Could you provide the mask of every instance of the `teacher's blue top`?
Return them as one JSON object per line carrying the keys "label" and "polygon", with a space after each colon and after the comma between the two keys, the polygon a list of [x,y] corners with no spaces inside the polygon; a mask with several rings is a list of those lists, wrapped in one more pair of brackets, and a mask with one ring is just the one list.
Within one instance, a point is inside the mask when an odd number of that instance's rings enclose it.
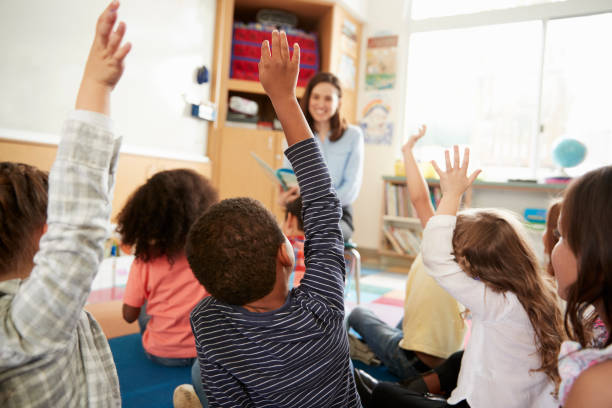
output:
{"label": "teacher's blue top", "polygon": [[[358,195],[362,184],[363,174],[364,150],[364,139],[361,128],[350,124],[340,139],[334,142],[329,140],[329,133],[322,143],[317,133],[314,133],[316,139],[319,144],[332,179],[332,184],[343,207],[352,204],[356,199]],[[285,156],[283,167],[292,168],[289,162]]]}

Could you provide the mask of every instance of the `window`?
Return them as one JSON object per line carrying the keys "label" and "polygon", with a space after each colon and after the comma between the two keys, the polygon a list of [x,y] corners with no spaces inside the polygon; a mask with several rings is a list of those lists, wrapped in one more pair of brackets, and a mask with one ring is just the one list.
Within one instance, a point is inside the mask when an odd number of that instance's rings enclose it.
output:
{"label": "window", "polygon": [[475,13],[485,11],[512,8],[522,6],[526,6],[563,1],[563,0],[465,0],[412,0],[412,19],[421,19]]}
{"label": "window", "polygon": [[[473,164],[484,169],[484,178],[492,180],[505,180],[510,173],[512,178],[540,178],[559,174],[550,156],[554,142],[564,136],[576,138],[587,145],[587,157],[581,165],[566,171],[572,176],[612,162],[612,115],[610,111],[612,95],[612,53],[608,52],[612,29],[612,13],[582,17],[527,21],[413,33],[410,37],[407,79],[406,112],[406,128],[408,134],[422,123],[428,124],[428,134],[418,153],[425,160],[443,160],[442,150],[454,144],[470,145]],[[503,3],[534,3],[509,0]],[[415,0],[412,5],[416,8],[420,1]]]}

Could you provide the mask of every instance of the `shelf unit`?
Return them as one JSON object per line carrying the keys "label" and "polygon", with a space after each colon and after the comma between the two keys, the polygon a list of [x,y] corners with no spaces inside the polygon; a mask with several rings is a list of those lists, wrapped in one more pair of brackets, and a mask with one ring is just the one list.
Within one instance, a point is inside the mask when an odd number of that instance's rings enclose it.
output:
{"label": "shelf unit", "polygon": [[[421,231],[421,227],[420,220],[414,216],[413,210],[410,216],[403,216],[396,214],[389,214],[393,209],[394,205],[398,212],[400,205],[393,203],[389,204],[389,193],[391,188],[398,188],[405,185],[406,181],[405,177],[397,176],[383,176],[383,185],[381,219],[381,227],[378,251],[380,255],[390,256],[408,259],[414,259],[414,255],[399,253],[394,248],[394,246],[386,236],[384,229],[390,226],[396,226],[400,228],[409,228],[415,231]],[[540,193],[547,193],[553,195],[559,195],[565,188],[567,184],[550,184],[523,182],[491,182],[476,180],[463,197],[463,207],[470,207],[472,202],[472,195],[474,190],[501,190],[518,191]],[[427,183],[430,189],[439,189],[440,183],[438,179],[426,179]],[[411,206],[406,189],[406,195],[402,203],[407,206]]]}
{"label": "shelf unit", "polygon": [[[257,11],[263,8],[284,10],[295,14],[298,18],[298,28],[317,33],[319,45],[319,70],[338,73],[342,58],[348,56],[353,59],[355,67],[355,84],[358,77],[360,43],[362,24],[336,2],[320,0],[295,0],[283,2],[276,0],[217,0],[215,39],[211,84],[211,100],[218,106],[217,120],[210,124],[208,136],[208,154],[212,163],[212,180],[219,190],[221,199],[232,197],[247,196],[256,199],[275,213],[280,222],[284,216],[277,203],[277,190],[275,185],[269,181],[250,154],[252,151],[274,168],[282,167],[285,144],[282,131],[231,126],[226,123],[229,96],[236,95],[257,101],[262,115],[267,121],[275,116],[271,104],[260,83],[256,81],[230,79],[230,64],[234,21],[254,22]],[[357,88],[349,86],[343,86],[342,112],[350,123],[354,123],[356,115]],[[347,22],[356,28],[357,41],[348,40],[342,31]],[[295,94],[299,99],[304,95],[304,88],[298,87]]]}

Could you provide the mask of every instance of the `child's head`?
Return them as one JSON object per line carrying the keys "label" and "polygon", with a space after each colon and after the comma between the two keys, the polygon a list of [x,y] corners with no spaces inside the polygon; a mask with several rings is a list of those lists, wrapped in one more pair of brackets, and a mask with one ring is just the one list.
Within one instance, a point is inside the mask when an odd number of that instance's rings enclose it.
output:
{"label": "child's head", "polygon": [[218,201],[218,193],[208,180],[194,171],[187,169],[177,169],[159,172],[150,178],[132,194],[118,216],[118,231],[124,244],[135,247],[135,256],[145,262],[166,255],[171,263],[174,257],[183,252],[189,229],[195,220],[213,204]]}
{"label": "child's head", "polygon": [[0,162],[0,280],[10,274],[20,273],[22,278],[28,276],[33,264],[33,258],[38,250],[39,242],[46,223],[48,196],[48,174],[39,170],[32,166],[20,163]]}
{"label": "child's head", "polygon": [[213,206],[196,221],[189,232],[186,249],[188,260],[195,276],[212,296],[228,304],[237,305],[244,305],[262,298],[270,293],[274,287],[277,279],[277,258],[280,250],[289,252],[293,263],[293,250],[278,225],[273,215],[257,201],[249,198],[235,198],[224,200]]}
{"label": "child's head", "polygon": [[300,195],[297,198],[291,201],[286,204],[285,216],[285,220],[283,224],[283,233],[288,236],[304,235],[304,228],[303,224],[302,211],[302,201]]}
{"label": "child's head", "polygon": [[539,370],[545,372],[554,382],[558,384],[557,360],[563,334],[561,314],[558,308],[554,291],[550,283],[546,281],[540,272],[537,259],[528,242],[524,228],[516,216],[506,211],[488,209],[465,211],[457,216],[456,226],[452,242],[454,254],[458,263],[467,274],[480,280],[493,290],[499,292],[511,292],[515,294],[528,315],[536,336],[536,345],[543,364]]}
{"label": "child's head", "polygon": [[[550,258],[552,250],[558,241],[559,237],[557,228],[558,220],[561,208],[561,200],[559,199],[553,201],[549,207],[547,212],[546,223],[546,227],[542,239],[544,246],[544,254]],[[550,260],[547,264],[547,271],[550,276],[554,276],[554,272]]]}
{"label": "child's head", "polygon": [[566,329],[570,335],[585,346],[588,342],[588,328],[583,327],[585,308],[592,304],[609,328],[612,323],[612,252],[610,248],[610,236],[612,236],[612,166],[607,166],[589,172],[572,182],[565,192],[558,227],[561,237],[552,252],[552,261],[560,295],[567,300],[567,306],[565,319]]}

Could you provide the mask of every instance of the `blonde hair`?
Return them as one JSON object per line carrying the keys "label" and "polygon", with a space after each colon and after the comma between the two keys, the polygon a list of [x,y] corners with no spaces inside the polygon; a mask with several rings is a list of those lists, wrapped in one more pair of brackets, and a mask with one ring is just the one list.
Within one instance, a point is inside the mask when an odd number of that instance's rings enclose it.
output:
{"label": "blonde hair", "polygon": [[543,371],[557,387],[560,381],[557,365],[557,360],[563,338],[563,326],[561,312],[558,307],[557,298],[550,281],[546,279],[540,271],[537,259],[527,240],[524,229],[515,215],[510,212],[492,209],[462,211],[458,216],[452,242],[456,260],[463,270],[471,276],[479,279],[494,291],[502,293],[508,291],[514,293],[525,310],[533,327],[536,347],[541,359],[541,367],[535,371]]}

